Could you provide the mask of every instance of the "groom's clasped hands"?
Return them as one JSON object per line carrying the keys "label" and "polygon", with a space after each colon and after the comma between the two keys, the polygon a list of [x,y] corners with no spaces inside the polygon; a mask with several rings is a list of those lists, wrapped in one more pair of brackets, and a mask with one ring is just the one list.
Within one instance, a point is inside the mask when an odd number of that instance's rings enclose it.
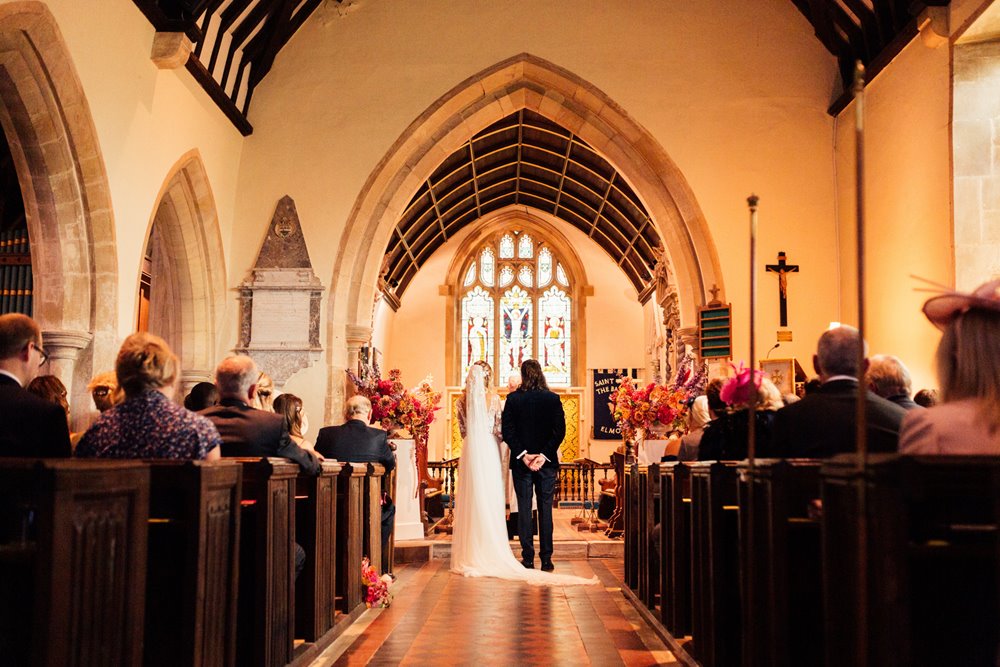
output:
{"label": "groom's clasped hands", "polygon": [[533,472],[540,470],[546,461],[545,455],[540,454],[525,454],[522,458],[525,465]]}

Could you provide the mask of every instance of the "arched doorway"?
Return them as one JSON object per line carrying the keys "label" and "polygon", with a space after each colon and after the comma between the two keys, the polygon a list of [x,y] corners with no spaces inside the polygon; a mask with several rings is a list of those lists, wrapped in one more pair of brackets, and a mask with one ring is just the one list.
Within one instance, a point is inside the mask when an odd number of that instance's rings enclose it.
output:
{"label": "arched doorway", "polygon": [[211,380],[218,357],[218,323],[224,308],[225,280],[225,262],[214,199],[203,163],[197,150],[192,150],[177,161],[166,178],[156,202],[147,237],[146,258],[140,284],[137,329],[153,332],[167,340],[181,361],[183,387],[185,391],[199,381]]}
{"label": "arched doorway", "polygon": [[328,417],[343,403],[343,369],[355,364],[357,352],[370,334],[371,308],[383,255],[398,218],[412,196],[439,164],[442,159],[486,127],[518,109],[528,109],[555,122],[579,136],[611,163],[641,198],[662,239],[675,273],[682,325],[693,325],[698,306],[706,301],[707,290],[714,285],[723,288],[721,268],[705,219],[685,178],[655,139],[602,91],[564,69],[529,54],[520,54],[471,77],[447,93],[411,124],[378,165],[355,202],[336,258],[332,284],[348,286],[331,297]]}
{"label": "arched doorway", "polygon": [[117,335],[109,323],[117,321],[117,267],[112,209],[105,168],[89,107],[63,38],[49,10],[40,2],[22,2],[0,5],[0,124],[7,138],[20,183],[31,250],[34,288],[33,315],[42,327],[50,357],[48,372],[58,375],[70,390],[75,420],[92,409],[84,386],[94,371],[110,368],[117,346]]}

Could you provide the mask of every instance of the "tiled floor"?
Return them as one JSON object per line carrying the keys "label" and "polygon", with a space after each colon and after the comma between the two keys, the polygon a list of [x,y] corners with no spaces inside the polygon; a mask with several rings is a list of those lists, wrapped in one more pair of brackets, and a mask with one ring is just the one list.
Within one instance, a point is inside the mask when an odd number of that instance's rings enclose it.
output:
{"label": "tiled floor", "polygon": [[406,566],[398,570],[392,607],[382,610],[369,610],[313,663],[313,667],[333,665],[648,665],[676,663],[672,655],[621,594],[621,563],[610,558],[557,562],[557,571],[588,577],[598,575],[601,585],[549,588],[489,578],[466,578],[449,573],[447,560]]}

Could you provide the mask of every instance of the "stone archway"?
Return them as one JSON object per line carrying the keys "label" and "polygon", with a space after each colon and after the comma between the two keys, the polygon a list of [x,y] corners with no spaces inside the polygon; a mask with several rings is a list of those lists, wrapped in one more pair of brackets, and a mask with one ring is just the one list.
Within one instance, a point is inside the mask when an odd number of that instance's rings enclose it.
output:
{"label": "stone archway", "polygon": [[446,157],[482,129],[520,108],[531,109],[575,133],[606,158],[641,198],[666,245],[675,274],[682,326],[694,324],[698,305],[707,301],[707,290],[714,285],[723,288],[721,266],[707,223],[684,176],[652,135],[603,92],[569,71],[529,54],[520,54],[469,78],[443,96],[409,126],[375,168],[358,197],[347,222],[335,264],[332,284],[344,286],[331,295],[330,366],[327,417],[343,402],[343,369],[355,363],[357,352],[370,335],[371,308],[383,254],[398,217],[418,187]]}
{"label": "stone archway", "polygon": [[218,325],[225,307],[225,262],[214,197],[199,152],[195,149],[182,156],[171,169],[156,200],[147,235],[154,251],[149,331],[164,336],[181,361],[183,383],[185,391],[198,382],[212,379],[218,358]]}
{"label": "stone archway", "polygon": [[34,285],[34,318],[40,323],[50,355],[49,371],[62,379],[70,391],[75,417],[80,417],[91,408],[85,385],[94,370],[110,368],[118,345],[114,327],[107,324],[117,321],[117,266],[112,208],[106,172],[89,106],[67,48],[53,16],[41,2],[17,2],[0,5],[0,121],[11,148],[22,189],[33,261]]}

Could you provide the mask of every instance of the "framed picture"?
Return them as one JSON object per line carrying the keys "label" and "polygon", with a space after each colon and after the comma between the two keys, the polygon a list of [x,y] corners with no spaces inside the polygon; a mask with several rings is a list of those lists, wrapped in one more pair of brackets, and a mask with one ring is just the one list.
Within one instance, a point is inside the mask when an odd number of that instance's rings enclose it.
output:
{"label": "framed picture", "polygon": [[795,358],[789,359],[768,359],[759,361],[760,368],[778,388],[782,395],[795,393],[795,384],[806,380],[806,375]]}

